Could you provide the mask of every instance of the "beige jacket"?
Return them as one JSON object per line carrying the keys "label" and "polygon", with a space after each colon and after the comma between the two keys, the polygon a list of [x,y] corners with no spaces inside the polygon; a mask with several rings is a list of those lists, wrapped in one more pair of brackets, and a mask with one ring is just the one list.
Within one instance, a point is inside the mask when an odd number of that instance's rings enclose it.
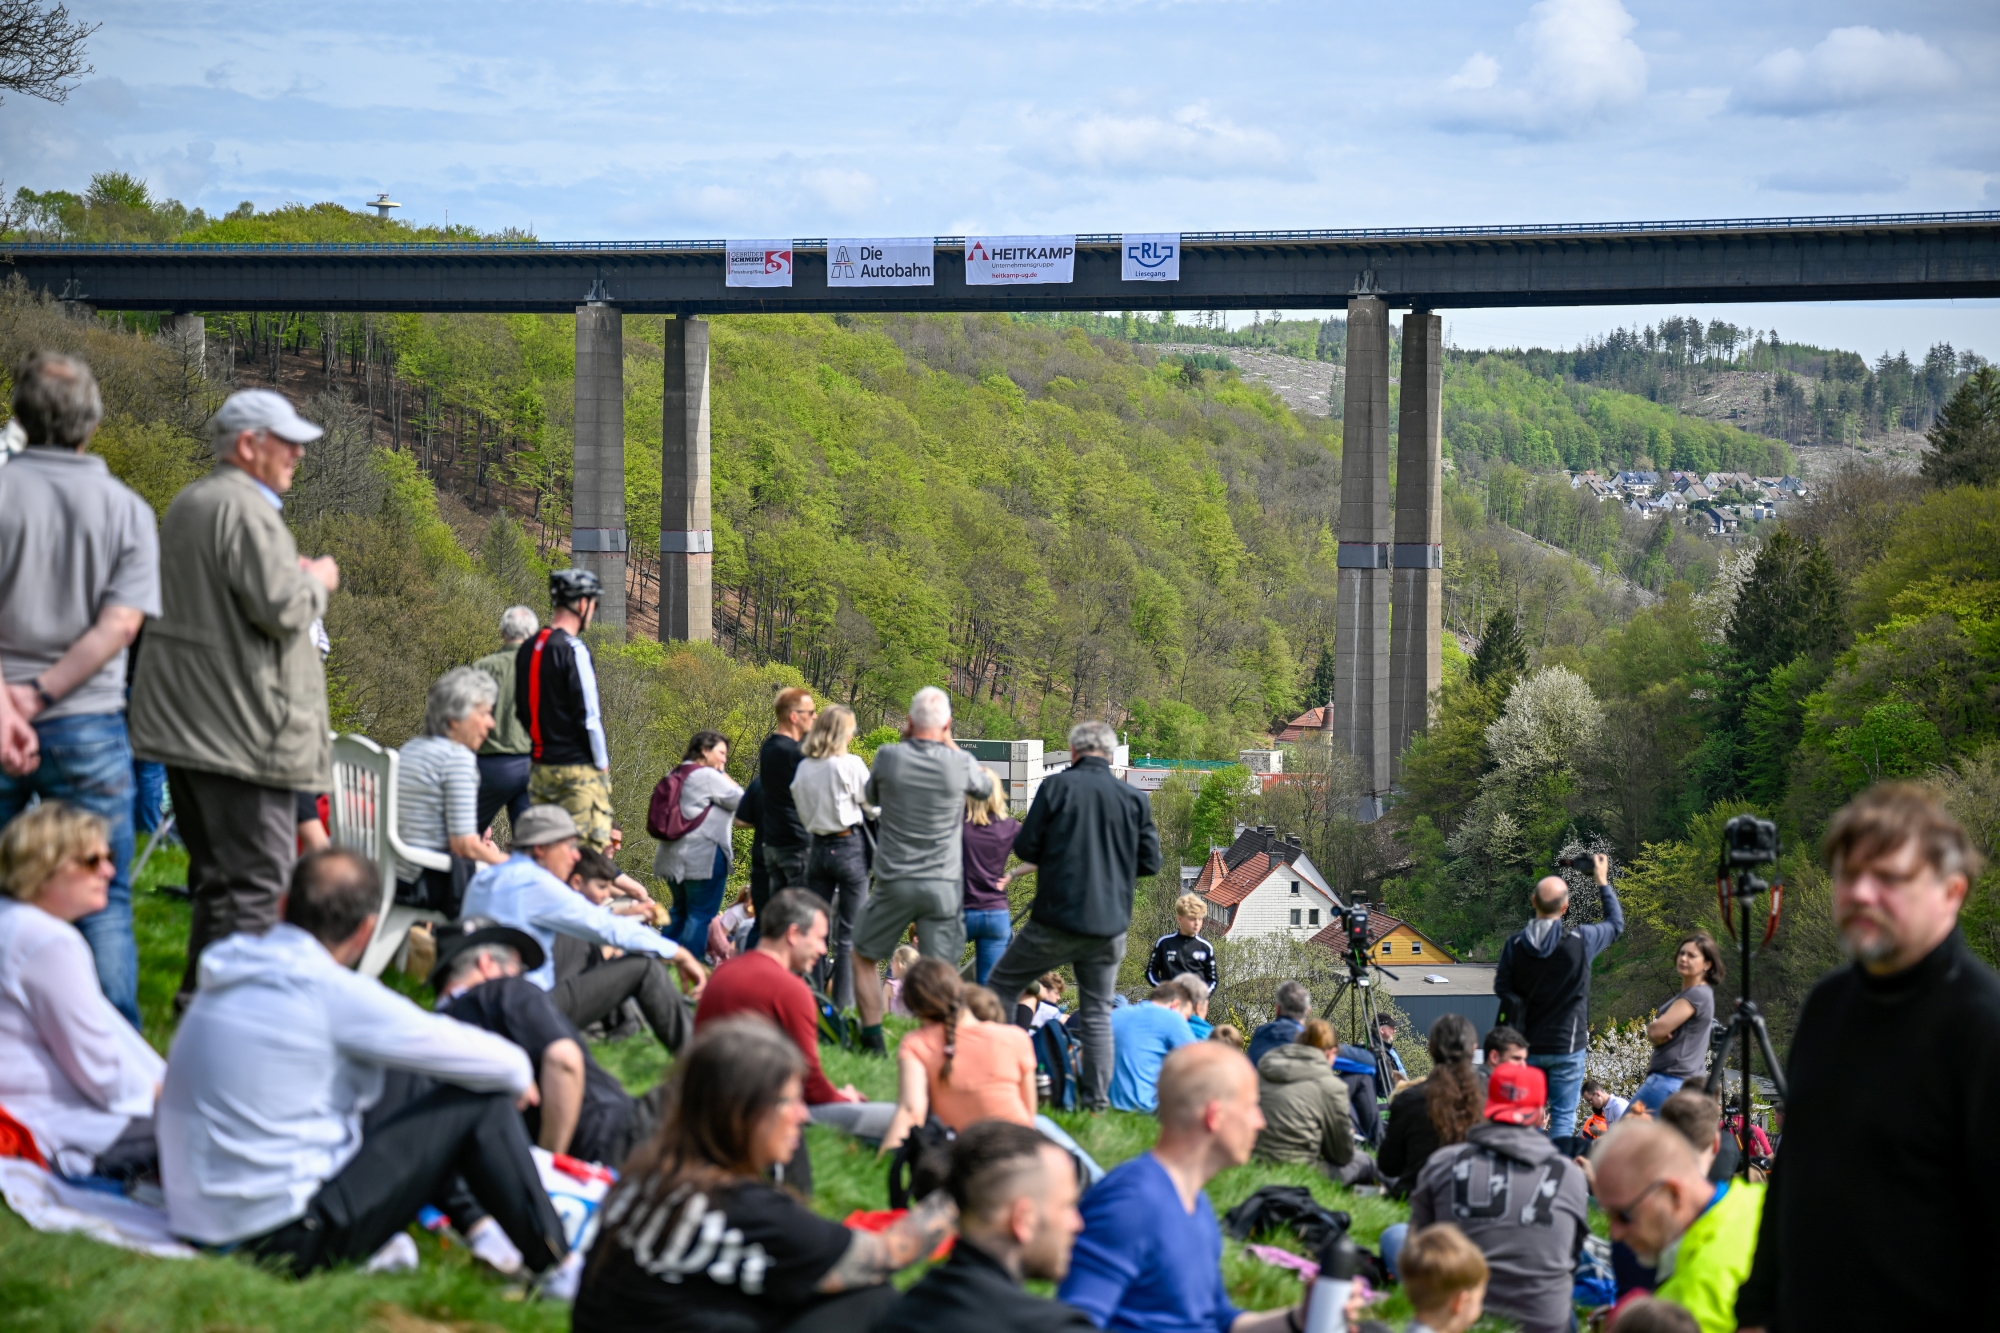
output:
{"label": "beige jacket", "polygon": [[322,584],[299,567],[296,545],[281,516],[252,478],[231,464],[219,464],[210,475],[188,486],[172,501],[161,527],[162,616],[147,623],[128,715],[132,746],[138,757],[290,790],[325,791],[330,785],[329,713],[323,665],[308,628],[325,613],[329,596]]}

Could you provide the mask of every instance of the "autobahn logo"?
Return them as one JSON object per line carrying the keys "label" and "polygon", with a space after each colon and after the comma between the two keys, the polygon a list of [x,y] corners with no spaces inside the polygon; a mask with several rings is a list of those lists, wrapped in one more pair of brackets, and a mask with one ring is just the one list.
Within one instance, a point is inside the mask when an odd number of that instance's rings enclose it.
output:
{"label": "autobahn logo", "polygon": [[1121,276],[1122,281],[1177,281],[1179,277],[1181,242],[1179,233],[1162,234],[1124,234],[1122,247]]}
{"label": "autobahn logo", "polygon": [[792,283],[792,249],[789,240],[746,240],[726,242],[726,285],[732,287],[790,287]]}

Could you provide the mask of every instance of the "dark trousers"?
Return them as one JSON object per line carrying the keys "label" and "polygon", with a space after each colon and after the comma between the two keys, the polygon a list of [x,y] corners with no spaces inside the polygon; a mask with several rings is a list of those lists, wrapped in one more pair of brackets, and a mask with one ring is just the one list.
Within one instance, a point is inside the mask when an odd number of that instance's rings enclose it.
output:
{"label": "dark trousers", "polygon": [[1079,1103],[1086,1110],[1107,1108],[1114,1053],[1110,1017],[1117,975],[1126,947],[1126,936],[1089,937],[1058,930],[1030,920],[1018,932],[989,977],[989,987],[1005,999],[1017,998],[1037,977],[1066,963],[1073,965],[1080,995],[1078,1011],[1066,1024],[1083,1051]]}
{"label": "dark trousers", "polygon": [[649,955],[629,954],[623,957],[600,962],[573,976],[558,981],[549,994],[556,1007],[580,1029],[611,1016],[627,998],[636,999],[648,1025],[668,1051],[678,1053],[692,1032],[692,1019],[685,999],[670,979],[664,963]]}
{"label": "dark trousers", "polygon": [[483,832],[489,827],[500,809],[506,809],[512,822],[518,820],[529,805],[528,791],[531,757],[527,755],[480,754],[476,759],[480,780],[477,796],[476,829]]}
{"label": "dark trousers", "polygon": [[[360,1152],[316,1193],[302,1218],[239,1247],[252,1257],[282,1260],[295,1277],[340,1263],[364,1261],[413,1219],[422,1205],[450,1199],[455,1180],[461,1180],[516,1245],[530,1270],[541,1273],[567,1254],[562,1225],[539,1179],[523,1120],[504,1093],[474,1093],[455,1087],[433,1086],[393,1110],[368,1118]],[[423,1080],[411,1080],[415,1091],[424,1087]]]}
{"label": "dark trousers", "polygon": [[854,928],[869,893],[869,875],[864,838],[857,828],[844,837],[814,837],[808,857],[805,887],[825,900],[832,909],[828,953],[816,971],[828,979],[821,985],[840,1010],[854,1007],[853,975],[850,960]]}
{"label": "dark trousers", "polygon": [[186,967],[179,991],[190,996],[197,987],[199,957],[208,944],[239,931],[261,932],[276,923],[279,898],[285,893],[296,858],[297,836],[294,793],[290,789],[266,787],[215,773],[169,766],[168,781],[178,828],[189,855],[189,890],[192,912]]}

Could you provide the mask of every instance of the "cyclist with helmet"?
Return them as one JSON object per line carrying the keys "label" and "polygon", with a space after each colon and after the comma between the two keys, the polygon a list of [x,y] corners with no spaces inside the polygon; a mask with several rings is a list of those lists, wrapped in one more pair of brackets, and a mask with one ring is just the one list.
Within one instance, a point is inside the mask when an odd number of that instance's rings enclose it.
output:
{"label": "cyclist with helmet", "polygon": [[602,585],[595,574],[571,567],[550,574],[551,617],[547,626],[524,642],[518,651],[514,676],[516,713],[530,740],[529,804],[559,806],[570,812],[583,845],[604,852],[614,841],[608,750],[592,657],[581,637],[597,607]]}

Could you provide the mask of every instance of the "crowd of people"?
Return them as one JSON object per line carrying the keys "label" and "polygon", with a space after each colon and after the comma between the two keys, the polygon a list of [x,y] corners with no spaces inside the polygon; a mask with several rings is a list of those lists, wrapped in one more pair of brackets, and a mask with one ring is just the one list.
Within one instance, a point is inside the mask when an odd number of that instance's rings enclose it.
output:
{"label": "crowd of people", "polygon": [[[368,855],[330,842],[319,798],[332,787],[323,622],[340,570],[297,551],[281,513],[295,467],[320,430],[268,390],[232,394],[210,426],[216,469],[176,497],[156,531],[150,510],[86,450],[102,409],[87,367],[45,354],[16,375],[14,410],[31,443],[0,475],[0,1144],[66,1177],[159,1197],[172,1235],[291,1272],[414,1261],[407,1228],[426,1206],[449,1218],[479,1260],[573,1306],[581,1333],[644,1329],[1299,1331],[1309,1304],[1245,1313],[1230,1302],[1208,1182],[1250,1159],[1315,1167],[1327,1180],[1408,1199],[1409,1220],[1381,1234],[1383,1272],[1407,1291],[1418,1329],[1457,1333],[1491,1309],[1534,1333],[1571,1328],[1580,1278],[1596,1282],[1591,1217],[1608,1229],[1612,1330],[1842,1329],[1961,1320],[1987,1303],[1973,1258],[1996,1240],[1982,1185],[1996,1165],[1980,1115],[2000,1098],[2000,984],[1956,927],[1980,855],[1925,788],[1887,783],[1841,810],[1824,839],[1836,925],[1852,958],[1812,992],[1791,1043],[1785,1131],[1739,1148],[1746,1106],[1722,1107],[1705,1089],[1723,957],[1711,935],[1690,930],[1674,949],[1677,984],[1644,1026],[1655,1055],[1628,1097],[1586,1074],[1592,964],[1625,928],[1608,858],[1593,858],[1603,920],[1578,923],[1562,876],[1541,880],[1498,965],[1499,1020],[1484,1034],[1458,1013],[1431,1024],[1425,1077],[1408,1079],[1386,1022],[1374,1046],[1344,1043],[1294,980],[1248,1040],[1208,1016],[1219,967],[1200,896],[1182,896],[1133,1000],[1116,990],[1138,883],[1162,868],[1148,798],[1111,772],[1116,734],[1096,720],[1072,728],[1069,759],[1016,818],[1002,784],[955,742],[949,695],[918,690],[899,739],[858,757],[854,712],[784,688],[748,784],[732,777],[729,739],[700,730],[652,795],[647,821],[663,903],[620,867],[607,738],[587,635],[602,589],[583,569],[552,574],[548,624],[524,606],[500,617],[500,649],[435,681],[419,734],[399,750],[393,883]],[[129,874],[150,764],[161,765],[189,865],[190,931],[166,1059],[140,1036]],[[814,1214],[806,1124],[848,1135],[909,1170],[910,1207],[881,1228],[847,1227]],[[538,1150],[618,1168],[595,1225],[574,1249],[543,1184]],[[1059,1105],[1153,1116],[1154,1146],[1107,1171],[1050,1115]],[[428,1009],[358,970],[393,900],[427,916],[404,948],[436,997]],[[636,1096],[595,1060],[593,1038],[644,1029],[674,1057],[668,1077]],[[895,1062],[894,1102],[831,1082],[819,1054],[851,1009],[856,1047]],[[1854,1051],[1906,1050],[1922,1082],[1855,1079]],[[1872,1223],[1926,1238],[1922,1265],[1854,1240]],[[951,1239],[950,1254],[900,1297],[889,1279]],[[748,876],[736,875],[737,828],[751,832]],[[915,1020],[890,1052],[884,1014]]]}

